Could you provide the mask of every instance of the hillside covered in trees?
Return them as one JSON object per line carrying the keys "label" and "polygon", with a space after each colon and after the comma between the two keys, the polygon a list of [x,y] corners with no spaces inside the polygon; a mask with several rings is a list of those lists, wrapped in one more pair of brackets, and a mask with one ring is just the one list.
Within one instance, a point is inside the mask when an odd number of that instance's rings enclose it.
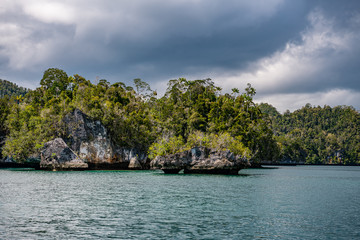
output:
{"label": "hillside covered in trees", "polygon": [[65,137],[64,117],[75,109],[80,110],[95,120],[100,120],[111,135],[114,144],[127,148],[134,148],[147,153],[151,159],[158,155],[164,155],[183,151],[195,146],[203,146],[220,149],[229,149],[234,153],[243,155],[254,162],[269,161],[273,162],[290,160],[298,162],[356,164],[360,164],[359,133],[359,113],[350,107],[322,108],[305,107],[293,113],[280,114],[271,105],[265,104],[256,105],[253,100],[256,90],[249,84],[242,95],[238,89],[233,89],[231,93],[222,94],[220,88],[210,79],[189,81],[183,78],[168,81],[167,91],[163,97],[158,97],[148,84],[136,78],[132,87],[120,82],[112,84],[105,80],[101,80],[95,85],[79,75],[69,76],[61,69],[52,68],[45,71],[40,83],[40,87],[25,94],[22,99],[17,94],[0,98],[0,135],[7,137],[2,150],[3,156],[8,156],[19,162],[38,157],[44,143],[58,137]]}
{"label": "hillside covered in trees", "polygon": [[29,90],[20,86],[20,87],[16,85],[16,84],[9,81],[0,79],[0,98],[4,98],[6,96],[21,96],[23,97]]}
{"label": "hillside covered in trees", "polygon": [[62,120],[67,113],[71,112],[75,109],[79,109],[92,118],[101,121],[112,135],[112,140],[116,145],[129,148],[135,148],[148,153],[150,158],[160,155],[175,153],[196,146],[206,146],[214,148],[229,149],[236,153],[245,155],[254,160],[268,159],[276,160],[279,151],[268,122],[264,119],[259,109],[251,100],[256,91],[249,85],[243,94],[236,93],[222,95],[219,88],[210,79],[190,81],[182,78],[169,81],[166,93],[162,98],[156,98],[156,92],[152,90],[148,84],[138,79],[134,79],[134,87],[128,86],[120,82],[111,84],[105,80],[100,80],[98,84],[94,84],[78,75],[68,76],[63,70],[53,68],[45,71],[40,83],[41,87],[27,93],[22,102],[14,100],[8,101],[7,110],[3,114],[6,119],[4,126],[8,135],[3,150],[3,154],[21,162],[30,157],[37,157],[44,143],[57,137],[64,137],[64,125]]}
{"label": "hillside covered in trees", "polygon": [[292,161],[297,163],[304,162],[308,164],[360,164],[360,114],[353,107],[347,106],[339,106],[332,108],[328,106],[320,107],[307,104],[302,108],[291,113],[288,111],[281,115],[272,105],[262,103],[260,106],[261,111],[269,117],[272,123],[273,132],[281,150],[279,158],[283,161]]}

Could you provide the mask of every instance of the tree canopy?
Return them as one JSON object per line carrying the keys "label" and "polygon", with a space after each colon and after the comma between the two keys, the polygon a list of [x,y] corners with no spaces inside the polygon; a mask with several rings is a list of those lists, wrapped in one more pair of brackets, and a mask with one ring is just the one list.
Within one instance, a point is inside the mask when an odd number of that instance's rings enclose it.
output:
{"label": "tree canopy", "polygon": [[158,97],[156,92],[151,89],[150,85],[140,79],[135,79],[133,87],[120,82],[112,84],[103,78],[95,84],[79,75],[68,76],[62,69],[50,68],[44,72],[39,88],[26,92],[21,99],[15,95],[0,98],[0,133],[7,138],[2,153],[20,162],[30,157],[38,155],[44,143],[57,137],[65,137],[65,127],[62,121],[66,114],[77,108],[94,119],[101,121],[110,133],[113,143],[121,147],[138,149],[148,153],[150,157],[179,152],[195,146],[203,146],[221,149],[229,149],[235,153],[245,155],[254,162],[269,161],[273,162],[290,160],[296,162],[358,164],[360,159],[359,140],[360,116],[353,108],[344,106],[332,108],[325,106],[324,108],[307,106],[293,113],[279,114],[275,108],[268,104],[255,104],[253,100],[256,91],[249,83],[242,94],[239,89],[234,88],[231,93],[222,93],[220,88],[210,79],[190,80],[183,78],[170,80],[164,97]]}
{"label": "tree canopy", "polygon": [[259,106],[262,111],[268,115],[272,122],[272,127],[275,137],[281,148],[281,159],[285,161],[290,160],[296,162],[304,162],[310,164],[360,164],[360,114],[353,107],[347,106],[339,106],[332,108],[329,106],[320,107],[307,104],[302,108],[291,113],[287,111],[283,114],[278,113],[275,108],[268,104],[260,104]]}
{"label": "tree canopy", "polygon": [[17,86],[15,83],[9,82],[10,81],[0,79],[0,98],[4,98],[6,96],[16,96],[23,97],[28,91],[28,89],[21,87]]}

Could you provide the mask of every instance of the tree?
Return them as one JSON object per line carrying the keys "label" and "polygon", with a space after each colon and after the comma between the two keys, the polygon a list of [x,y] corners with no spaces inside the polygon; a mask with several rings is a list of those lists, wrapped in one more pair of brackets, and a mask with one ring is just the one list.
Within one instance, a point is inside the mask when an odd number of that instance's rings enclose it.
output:
{"label": "tree", "polygon": [[44,72],[43,77],[40,82],[40,84],[44,89],[49,91],[51,94],[58,95],[63,91],[67,89],[69,82],[68,76],[65,71],[62,70],[57,68],[49,68]]}

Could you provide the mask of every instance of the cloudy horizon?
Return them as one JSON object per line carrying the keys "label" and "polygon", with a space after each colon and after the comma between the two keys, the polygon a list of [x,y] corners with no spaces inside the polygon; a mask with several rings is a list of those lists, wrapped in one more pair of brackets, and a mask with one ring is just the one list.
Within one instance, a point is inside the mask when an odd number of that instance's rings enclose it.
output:
{"label": "cloudy horizon", "polygon": [[288,109],[292,111],[309,103],[313,105],[350,105],[360,110],[360,44],[360,1],[320,0],[256,0],[252,1],[232,0],[227,1],[207,0],[175,0],[171,1],[149,0],[118,1],[102,0],[0,0],[0,79],[5,79],[25,87],[33,89],[37,87],[44,71],[51,67],[63,69],[68,75],[79,74],[94,82],[98,79],[106,79],[112,83],[120,81],[130,85],[135,78],[140,78],[148,83],[161,94],[165,91],[168,80],[184,77],[190,80],[210,78],[227,93],[233,88],[244,89],[249,82],[257,91],[255,102],[267,102],[282,112]]}

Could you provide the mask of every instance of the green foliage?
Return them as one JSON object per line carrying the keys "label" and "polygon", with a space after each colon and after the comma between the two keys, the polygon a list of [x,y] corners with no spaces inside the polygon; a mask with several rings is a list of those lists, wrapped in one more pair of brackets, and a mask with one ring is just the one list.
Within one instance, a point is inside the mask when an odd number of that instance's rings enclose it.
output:
{"label": "green foliage", "polygon": [[254,105],[253,98],[256,93],[255,89],[249,84],[243,93],[234,87],[231,94],[221,94],[221,88],[217,87],[211,79],[196,80],[192,81],[181,78],[169,81],[167,91],[163,97],[156,98],[156,92],[151,90],[150,86],[140,79],[134,79],[134,87],[128,86],[121,82],[111,84],[103,78],[94,84],[79,75],[69,76],[62,70],[52,67],[44,72],[40,87],[23,95],[15,91],[17,86],[5,82],[15,94],[0,99],[0,133],[7,137],[3,152],[20,162],[39,153],[44,143],[56,137],[64,137],[65,127],[62,120],[66,114],[77,108],[93,118],[102,122],[111,134],[113,143],[121,147],[136,148],[142,151],[148,151],[151,158],[160,155],[171,154],[198,146],[203,146],[220,150],[228,149],[237,154],[245,155],[255,162],[285,160],[300,162],[305,159],[307,163],[326,163],[359,164],[360,154],[359,113],[350,107],[312,107],[308,105],[293,113],[280,114],[269,104]]}
{"label": "green foliage", "polygon": [[320,107],[313,107],[309,104],[300,109],[293,112],[294,113],[286,112],[281,115],[271,106],[267,104],[260,104],[260,109],[268,114],[272,122],[272,128],[280,146],[281,154],[281,159],[285,161],[304,162],[311,164],[360,164],[360,134],[360,114],[354,108],[346,106],[339,106],[332,108],[328,106]]}
{"label": "green foliage", "polygon": [[[104,79],[100,80],[96,85],[78,75],[69,76],[62,70],[55,68],[50,68],[44,72],[44,77],[40,80],[41,87],[29,92],[22,101],[11,110],[6,126],[10,130],[3,152],[20,162],[30,155],[37,155],[43,143],[55,137],[62,137],[64,133],[62,122],[63,117],[73,109],[78,108],[91,117],[100,121],[107,127],[115,144],[124,147],[135,148],[145,151],[149,151],[151,157],[173,153],[190,148],[198,144],[220,149],[230,149],[237,153],[250,155],[256,160],[262,156],[273,157],[277,145],[270,144],[274,141],[258,107],[251,101],[256,91],[249,84],[244,93],[239,95],[239,89],[233,89],[234,95],[220,95],[221,88],[217,87],[211,79],[189,81],[183,78],[169,81],[167,92],[162,98],[155,98],[156,92],[152,91],[149,85],[140,79],[134,79],[135,89],[119,82],[112,85]],[[265,150],[270,152],[266,154],[261,152]]]}
{"label": "green foliage", "polygon": [[[213,81],[209,79],[191,81],[181,78],[174,80],[170,80],[168,86],[165,96],[158,101],[154,111],[154,117],[160,129],[167,134],[167,138],[172,137],[182,137],[188,147],[201,146],[208,146],[214,148],[221,148],[221,143],[214,140],[221,139],[225,141],[225,136],[231,139],[225,148],[231,148],[241,154],[248,148],[247,155],[251,155],[254,161],[260,161],[262,157],[272,160],[277,158],[279,151],[278,146],[274,140],[272,132],[258,107],[254,104],[252,99],[256,92],[254,88],[249,84],[244,93],[239,95],[239,89],[233,89],[233,95],[226,94],[221,96],[220,92],[221,88],[215,86]],[[213,136],[220,136],[224,138],[216,138]],[[162,142],[158,139],[158,143]]]}
{"label": "green foliage", "polygon": [[68,75],[63,70],[55,68],[50,68],[44,72],[43,77],[40,82],[41,86],[53,94],[57,94],[67,89],[68,83]]}
{"label": "green foliage", "polygon": [[6,96],[10,96],[8,97],[15,96],[24,96],[28,91],[28,89],[21,87],[20,87],[13,83],[5,80],[0,79],[0,98],[4,98]]}
{"label": "green foliage", "polygon": [[215,149],[220,151],[229,150],[235,154],[245,156],[250,158],[251,153],[249,149],[243,145],[241,137],[233,137],[227,132],[219,134],[210,133],[210,134],[205,133],[197,131],[189,135],[188,140],[186,144],[187,148],[190,149],[197,146],[203,146],[209,148]]}
{"label": "green foliage", "polygon": [[55,114],[51,109],[45,109],[38,113],[31,105],[25,104],[21,105],[13,105],[13,106],[6,122],[9,132],[3,151],[3,154],[11,157],[18,162],[23,162],[30,156],[35,156],[38,154],[41,147],[46,142],[56,137],[60,136],[61,130],[61,120],[60,115]]}
{"label": "green foliage", "polygon": [[3,157],[1,149],[4,143],[5,138],[8,133],[8,129],[5,122],[6,122],[7,119],[10,111],[9,101],[9,97],[7,96],[3,98],[0,98],[0,159],[4,158]]}
{"label": "green foliage", "polygon": [[224,133],[219,135],[211,133],[210,135],[200,131],[196,131],[188,136],[186,143],[181,136],[175,137],[177,136],[170,137],[169,139],[161,138],[158,142],[154,142],[149,149],[149,158],[151,159],[157,156],[163,156],[168,154],[172,154],[192,149],[194,147],[205,147],[218,150],[220,151],[229,150],[235,154],[250,157],[250,150],[243,145],[241,138],[237,138],[231,137],[229,133]]}
{"label": "green foliage", "polygon": [[139,80],[135,81],[138,86],[143,93],[136,93],[133,89],[120,82],[116,83],[112,85],[107,81],[103,79],[96,85],[87,80],[79,75],[69,76],[62,70],[55,68],[50,68],[44,72],[44,75],[40,82],[41,87],[29,92],[22,101],[16,101],[7,112],[0,107],[1,113],[0,117],[8,120],[4,122],[4,128],[8,129],[7,139],[3,150],[4,154],[13,157],[16,161],[21,162],[31,155],[38,155],[44,143],[56,137],[64,137],[65,131],[65,127],[62,120],[66,114],[78,108],[91,117],[101,121],[107,128],[113,137],[111,138],[117,145],[125,147],[136,148],[140,150],[147,151],[149,147],[155,140],[158,134],[155,127],[155,122],[151,114],[154,93],[146,83]]}
{"label": "green foliage", "polygon": [[177,136],[173,136],[168,139],[164,138],[161,138],[158,142],[154,142],[149,148],[149,158],[152,159],[156,157],[157,156],[162,156],[170,154],[174,154],[178,152],[181,152],[187,149],[184,142],[183,138],[181,136],[175,137]]}
{"label": "green foliage", "polygon": [[10,111],[9,104],[8,105],[9,100],[8,96],[7,98],[0,98],[0,136],[5,135],[6,133],[6,127],[5,122],[7,118]]}

